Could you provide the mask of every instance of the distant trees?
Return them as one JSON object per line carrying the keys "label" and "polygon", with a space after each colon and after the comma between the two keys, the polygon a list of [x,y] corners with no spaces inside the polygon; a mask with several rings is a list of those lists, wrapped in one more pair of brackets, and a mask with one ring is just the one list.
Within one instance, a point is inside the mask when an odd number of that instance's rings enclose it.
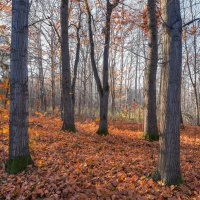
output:
{"label": "distant trees", "polygon": [[55,32],[52,26],[51,30],[50,41],[50,56],[51,64],[50,62],[51,68],[51,92],[52,100],[51,98],[52,110],[54,114],[56,107],[56,97],[55,99],[56,93],[56,85],[55,81],[56,77],[56,68],[55,57],[56,51],[54,45],[55,47]]}
{"label": "distant trees", "polygon": [[41,31],[41,27],[40,23],[37,27],[36,25],[36,34],[37,50],[36,48],[37,54],[37,63],[39,74],[38,78],[40,94],[40,108],[42,112],[46,112],[47,108],[46,92],[45,89],[44,77],[43,60],[42,44]]}
{"label": "distant trees", "polygon": [[[111,101],[108,105],[108,113],[112,114],[112,118],[118,117],[123,118],[125,117],[134,120],[144,121],[144,135],[148,132],[146,128],[154,127],[156,117],[151,117],[150,113],[155,113],[155,106],[150,106],[147,113],[147,107],[153,102],[153,98],[148,98],[148,91],[152,91],[154,87],[147,87],[148,78],[147,71],[150,61],[150,53],[148,43],[150,44],[151,27],[149,27],[150,19],[147,14],[152,10],[150,6],[145,7],[145,31],[142,31],[144,12],[140,12],[148,1],[135,1],[131,3],[120,1],[118,8],[112,13],[111,22],[110,47],[108,60],[110,69],[108,82],[110,86]],[[30,24],[35,24],[30,26],[30,43],[29,47],[30,79],[29,83],[31,100],[31,111],[41,111],[47,113],[54,110],[54,113],[61,111],[61,72],[61,60],[60,56],[61,40],[60,30],[61,26],[59,17],[60,15],[60,1],[50,0],[33,2],[30,11]],[[183,56],[184,75],[183,80],[183,97],[182,106],[183,120],[198,122],[199,104],[199,71],[198,69],[199,59],[197,59],[199,53],[198,20],[196,23],[184,28],[187,39],[186,43],[187,47],[187,53],[185,49]],[[77,85],[75,88],[75,93],[78,97],[75,101],[75,113],[87,116],[88,117],[97,118],[98,114],[100,101],[91,65],[89,52],[90,50],[89,38],[87,34],[87,19],[84,13],[82,19],[81,38],[80,67],[77,72]],[[95,50],[95,57],[98,73],[103,86],[103,60],[105,37],[105,27],[107,4],[106,0],[102,4],[100,0],[96,5],[93,0],[89,2],[92,14],[92,27]],[[71,1],[69,8],[69,47],[70,55],[71,83],[73,78],[74,72],[73,68],[76,56],[76,41],[75,30],[73,24],[78,25],[77,1]],[[192,18],[192,12],[195,18],[198,18],[198,10],[191,1],[181,0],[186,3],[183,6],[186,11],[185,24]],[[138,109],[135,109],[135,104],[144,113],[144,117],[138,117]],[[159,84],[160,78],[160,68],[159,66],[156,84]],[[150,12],[154,14],[156,20],[159,20],[159,12]],[[82,12],[86,11],[83,2],[80,2]],[[196,47],[193,46],[195,36],[196,40]],[[137,7],[134,13],[131,7]],[[151,123],[147,123],[147,118],[151,119]],[[157,10],[159,11],[159,4],[157,4]],[[109,1],[114,4],[117,1]],[[190,11],[190,3],[193,11]],[[45,106],[46,102],[51,102]],[[152,51],[155,55],[156,50]],[[152,0],[149,5],[153,4]],[[161,43],[160,39],[157,43]],[[187,63],[189,60],[189,68]],[[192,79],[190,80],[190,73]],[[154,19],[153,23],[156,24]],[[0,31],[2,32],[2,26]]]}
{"label": "distant trees", "polygon": [[163,24],[163,62],[162,69],[161,92],[161,105],[160,128],[160,144],[158,174],[164,183],[169,185],[173,184],[178,184],[181,182],[180,159],[180,120],[181,98],[181,83],[182,61],[182,22],[180,10],[180,0],[174,0],[170,1],[168,0],[162,0],[161,5]]}
{"label": "distant trees", "polygon": [[[199,22],[195,22],[198,21],[200,20],[200,19],[196,18],[197,13],[195,11],[192,0],[190,0],[189,3],[189,8],[190,12],[189,12],[191,16],[191,20],[189,23],[187,21],[187,26],[188,24],[189,26],[191,21],[192,23],[193,24],[190,32],[188,29],[190,29],[189,28],[185,26],[184,35],[184,40],[185,58],[186,56],[185,61],[188,71],[189,77],[192,87],[194,95],[194,100],[196,120],[196,125],[200,126],[200,99],[199,88],[200,80],[199,76],[200,77],[199,73],[200,71],[198,68],[198,57],[197,55],[199,54],[198,49],[198,44],[197,46],[198,38],[197,29]],[[184,7],[184,20],[186,17],[186,11]],[[184,4],[185,6],[185,2],[183,2]],[[190,44],[189,46],[189,42],[190,40]]]}
{"label": "distant trees", "polygon": [[73,111],[73,104],[71,86],[72,85],[71,80],[70,58],[69,49],[69,36],[68,31],[69,21],[69,13],[68,0],[61,0],[61,11],[60,15],[61,31],[61,50],[62,70],[62,88],[63,116],[63,124],[62,129],[70,131],[75,132],[75,125]]}
{"label": "distant trees", "polygon": [[147,8],[148,18],[148,30],[149,34],[148,35],[149,39],[148,44],[148,58],[147,65],[145,69],[144,92],[144,137],[149,140],[157,140],[159,136],[158,135],[157,121],[156,108],[156,78],[158,59],[158,36],[157,23],[156,4],[156,0],[148,0]]}
{"label": "distant trees", "polygon": [[28,32],[28,22],[29,4],[29,0],[12,0],[12,25],[11,48],[11,54],[10,77],[10,106],[9,143],[9,156],[7,164],[6,169],[8,173],[17,173],[25,169],[32,161],[29,150],[28,124],[28,68],[27,64]]}

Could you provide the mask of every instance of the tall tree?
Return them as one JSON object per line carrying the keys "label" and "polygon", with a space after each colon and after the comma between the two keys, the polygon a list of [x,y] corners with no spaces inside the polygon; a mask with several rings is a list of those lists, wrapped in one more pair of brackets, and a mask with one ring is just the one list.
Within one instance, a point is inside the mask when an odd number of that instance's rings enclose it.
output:
{"label": "tall tree", "polygon": [[6,167],[7,172],[12,173],[16,173],[20,172],[26,168],[28,164],[32,164],[32,161],[29,150],[28,124],[28,74],[27,59],[28,37],[28,26],[29,4],[29,0],[12,0],[12,25],[11,48],[11,55],[10,78],[10,118],[9,131],[10,129],[9,138],[9,158]]}
{"label": "tall tree", "polygon": [[144,89],[145,87],[144,96],[144,135],[145,139],[150,140],[157,140],[159,136],[158,135],[157,121],[156,108],[156,75],[157,71],[158,55],[158,35],[157,26],[156,5],[156,0],[148,0],[147,10],[148,16],[148,27],[149,33],[148,38],[149,36],[148,47],[148,60],[147,65],[145,69],[145,76]]}
{"label": "tall tree", "polygon": [[104,30],[104,43],[103,64],[103,83],[101,83],[100,76],[99,78],[95,57],[95,50],[93,37],[92,24],[92,17],[87,0],[85,0],[86,7],[88,15],[88,26],[89,32],[90,46],[90,50],[91,64],[93,69],[94,75],[98,90],[100,101],[100,121],[99,130],[98,128],[97,134],[102,135],[107,135],[108,133],[108,109],[109,89],[109,85],[108,81],[109,75],[109,61],[108,63],[109,58],[110,38],[111,17],[113,9],[118,5],[119,1],[120,0],[116,0],[113,4],[108,0],[107,0],[106,11],[106,24]]}
{"label": "tall tree", "polygon": [[75,116],[75,88],[77,76],[78,66],[80,57],[80,53],[81,43],[80,36],[81,20],[82,12],[80,8],[80,3],[79,1],[79,6],[80,12],[78,26],[75,28],[77,29],[76,32],[76,37],[77,41],[76,48],[76,52],[74,64],[74,76],[73,76],[71,89],[72,91],[72,106],[73,116]]}
{"label": "tall tree", "polygon": [[50,52],[51,68],[51,97],[52,109],[53,113],[54,113],[56,106],[56,99],[55,94],[56,96],[56,90],[55,92],[56,88],[55,82],[56,76],[56,70],[55,55],[56,51],[55,53],[55,46],[54,48],[55,42],[55,32],[52,26],[51,30],[51,34],[50,38],[51,36],[50,43]]}
{"label": "tall tree", "polygon": [[74,65],[74,71],[73,80],[71,77],[70,61],[69,44],[69,4],[68,0],[62,0],[61,3],[61,49],[62,71],[62,90],[63,113],[63,125],[62,129],[67,130],[71,132],[76,132],[74,116],[75,117],[74,111],[75,101],[75,87],[77,76],[77,70],[79,62],[80,53],[80,49],[81,43],[80,38],[81,18],[82,12],[80,6],[80,1],[79,4],[79,11],[80,9],[79,21],[78,26],[76,26],[77,31],[76,32],[77,42],[76,49],[76,53]]}
{"label": "tall tree", "polygon": [[71,82],[71,76],[70,63],[69,44],[69,36],[68,32],[69,18],[69,9],[68,4],[69,4],[68,0],[61,0],[61,14],[60,18],[61,22],[61,50],[62,70],[62,90],[63,110],[63,124],[62,129],[65,130],[72,132],[75,132],[74,111],[73,113],[73,103],[71,87],[72,83]]}
{"label": "tall tree", "polygon": [[40,94],[39,99],[40,97],[40,108],[42,112],[46,111],[47,107],[46,93],[45,88],[44,73],[42,57],[43,52],[42,50],[42,46],[41,29],[41,24],[38,25],[40,26],[36,26],[36,33],[37,49],[37,62],[39,74],[38,78]]}
{"label": "tall tree", "polygon": [[169,185],[174,184],[179,184],[181,180],[180,159],[180,129],[181,87],[182,58],[182,22],[180,10],[180,0],[162,0],[161,5],[163,24],[163,56],[161,96],[160,136],[160,143],[159,162],[158,171],[161,179],[164,183]]}

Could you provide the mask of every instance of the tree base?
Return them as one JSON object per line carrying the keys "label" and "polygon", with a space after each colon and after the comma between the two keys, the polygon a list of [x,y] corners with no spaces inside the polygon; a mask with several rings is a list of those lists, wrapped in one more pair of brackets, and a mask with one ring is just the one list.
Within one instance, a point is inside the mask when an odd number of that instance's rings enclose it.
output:
{"label": "tree base", "polygon": [[172,180],[162,180],[161,176],[158,170],[156,170],[152,173],[151,177],[155,182],[162,181],[163,183],[164,184],[168,186],[172,185],[176,185],[178,186],[182,184],[183,184],[184,181],[182,176],[179,177],[179,178]]}
{"label": "tree base", "polygon": [[96,133],[100,136],[105,136],[109,134],[108,130],[106,129],[98,129],[98,131]]}
{"label": "tree base", "polygon": [[76,133],[77,131],[75,127],[76,126],[67,126],[63,125],[62,128],[63,131],[66,131],[72,133]]}
{"label": "tree base", "polygon": [[154,179],[152,180],[156,182],[161,181],[161,177],[159,172],[160,171],[157,170],[153,171],[152,176],[151,174],[150,178]]}
{"label": "tree base", "polygon": [[28,165],[33,165],[34,163],[30,155],[26,155],[28,156],[18,157],[14,158],[16,159],[9,160],[7,161],[6,166],[6,172],[10,174],[16,174],[21,172],[26,169]]}
{"label": "tree base", "polygon": [[143,137],[144,139],[151,142],[155,141],[159,141],[159,135],[157,134],[145,134]]}

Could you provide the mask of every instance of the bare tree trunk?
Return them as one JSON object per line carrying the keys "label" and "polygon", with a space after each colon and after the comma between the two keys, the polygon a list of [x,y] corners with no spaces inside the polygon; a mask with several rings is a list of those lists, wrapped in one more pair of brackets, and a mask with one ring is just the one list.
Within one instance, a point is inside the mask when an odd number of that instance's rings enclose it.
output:
{"label": "bare tree trunk", "polygon": [[150,140],[158,140],[159,137],[158,132],[157,124],[156,105],[156,75],[157,71],[158,53],[158,39],[157,26],[156,5],[156,0],[148,0],[148,16],[149,38],[149,52],[147,65],[145,69],[145,76],[144,89],[145,87],[144,96],[144,135],[145,139]]}
{"label": "bare tree trunk", "polygon": [[42,59],[42,52],[41,35],[41,26],[37,28],[37,50],[38,52],[37,59],[39,71],[39,76],[40,92],[40,107],[42,111],[46,111],[47,108],[46,95],[44,83],[44,75]]}
{"label": "bare tree trunk", "polygon": [[107,0],[107,11],[106,16],[105,37],[104,47],[103,62],[103,84],[101,84],[101,81],[98,74],[95,57],[94,44],[93,38],[92,23],[92,19],[89,7],[88,2],[89,1],[85,0],[86,7],[88,15],[88,26],[89,30],[90,48],[90,52],[91,62],[98,91],[99,95],[100,103],[100,122],[98,132],[96,133],[102,136],[108,134],[108,107],[109,89],[109,85],[108,81],[109,75],[109,58],[110,38],[110,27],[112,11],[118,4],[119,2],[118,0],[113,4],[111,4],[109,0]]}
{"label": "bare tree trunk", "polygon": [[52,27],[51,38],[51,90],[52,106],[52,110],[54,114],[56,104],[55,99],[56,92],[55,91],[55,69],[56,71],[55,64],[55,56],[54,43],[55,35],[54,30]]}
{"label": "bare tree trunk", "polygon": [[[120,112],[121,112],[123,108],[122,103],[123,105],[122,101],[123,103],[123,87],[124,73],[123,75],[124,71],[124,38],[122,39],[123,43],[122,41],[121,54],[121,61],[120,65],[121,63],[120,70],[120,102],[119,106]],[[122,31],[121,35],[121,39],[123,36],[123,30],[120,31]]]}
{"label": "bare tree trunk", "polygon": [[63,98],[62,83],[62,59],[60,54],[59,61],[59,67],[60,81],[60,114],[62,121],[64,117],[63,116]]}
{"label": "bare tree trunk", "polygon": [[140,52],[140,44],[141,38],[140,29],[138,29],[137,38],[138,41],[137,48],[136,64],[135,75],[135,89],[134,87],[135,91],[134,100],[137,104],[138,102],[138,77],[139,71],[138,73],[139,69],[140,62],[139,60],[139,56],[138,56]]}
{"label": "bare tree trunk", "polygon": [[97,133],[101,135],[106,135],[108,132],[108,108],[109,90],[109,85],[108,81],[109,75],[109,57],[110,39],[110,23],[112,11],[112,6],[109,1],[110,0],[107,0],[107,10],[106,17],[105,36],[104,50],[103,59],[103,91],[101,96],[100,97],[100,124],[99,129]]}
{"label": "bare tree trunk", "polygon": [[117,51],[115,48],[114,50],[113,54],[114,53],[111,64],[111,70],[110,74],[111,84],[111,100],[112,98],[111,106],[112,114],[114,118],[116,107],[115,98],[116,96],[115,91],[116,93],[115,84],[116,84],[115,82],[116,76],[115,78],[116,74],[115,76],[116,59]]}
{"label": "bare tree trunk", "polygon": [[33,71],[32,64],[32,60],[30,60],[30,72],[31,76],[30,87],[29,93],[31,94],[29,94],[30,98],[29,103],[31,111],[35,110],[34,109],[35,100],[34,99],[34,84]]}
{"label": "bare tree trunk", "polygon": [[20,172],[26,168],[32,161],[29,150],[28,122],[28,74],[27,59],[28,37],[28,24],[29,4],[29,0],[12,0],[12,25],[11,48],[10,87],[11,92],[10,101],[10,118],[9,131],[10,129],[9,138],[9,158],[6,167],[7,172],[14,174]]}
{"label": "bare tree trunk", "polygon": [[75,115],[75,86],[77,77],[77,73],[78,67],[80,56],[80,49],[81,45],[79,31],[80,33],[81,19],[81,14],[82,14],[80,10],[79,23],[79,25],[78,25],[76,34],[77,38],[76,54],[76,56],[74,66],[74,74],[72,82],[72,87],[71,85],[72,89],[71,88],[72,92],[72,108],[73,116],[72,116],[74,119]]}
{"label": "bare tree trunk", "polygon": [[68,19],[69,15],[68,6],[68,0],[61,0],[61,49],[62,69],[62,86],[63,106],[63,123],[62,130],[66,130],[71,132],[75,132],[76,131],[75,127],[74,118],[73,113],[74,115],[73,108],[73,104],[71,86],[71,75],[70,64],[69,45],[68,26]]}
{"label": "bare tree trunk", "polygon": [[161,103],[160,140],[159,164],[158,169],[159,174],[162,181],[163,182],[168,185],[174,184],[178,184],[181,182],[180,159],[180,126],[181,92],[181,81],[182,49],[182,23],[180,11],[180,0],[162,0],[161,3],[163,26],[164,31],[163,36],[163,61],[164,63],[162,67],[163,72],[161,94]]}

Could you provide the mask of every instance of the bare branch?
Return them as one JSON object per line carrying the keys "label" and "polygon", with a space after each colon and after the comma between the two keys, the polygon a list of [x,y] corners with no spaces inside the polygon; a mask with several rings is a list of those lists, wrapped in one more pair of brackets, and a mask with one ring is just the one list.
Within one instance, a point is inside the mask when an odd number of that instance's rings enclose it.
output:
{"label": "bare branch", "polygon": [[195,18],[197,19],[194,19],[188,22],[182,26],[183,28],[195,22],[195,21],[199,21],[200,23],[200,18]]}

